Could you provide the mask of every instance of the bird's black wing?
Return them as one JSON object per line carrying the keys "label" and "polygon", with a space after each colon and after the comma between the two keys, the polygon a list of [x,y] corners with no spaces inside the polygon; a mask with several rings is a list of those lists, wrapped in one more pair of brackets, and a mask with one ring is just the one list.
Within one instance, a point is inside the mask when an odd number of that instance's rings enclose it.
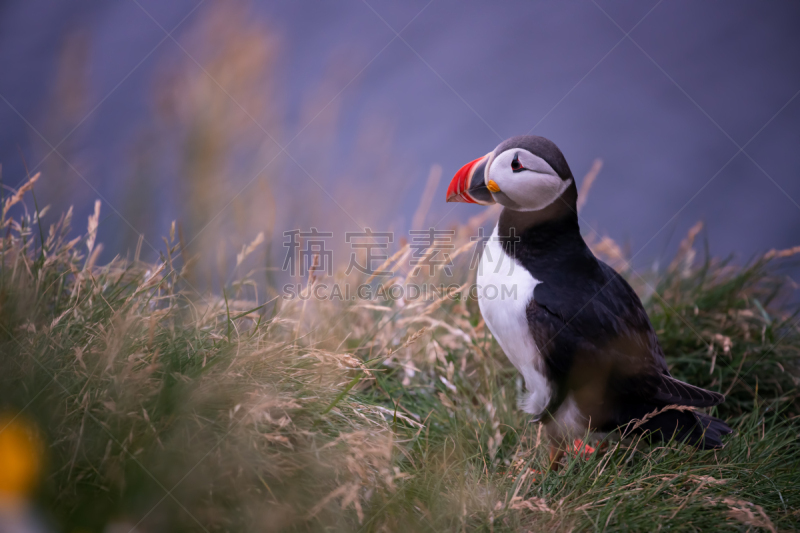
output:
{"label": "bird's black wing", "polygon": [[669,405],[674,404],[679,405],[699,407],[708,407],[718,405],[724,402],[725,396],[722,394],[700,388],[676,379],[669,375],[660,375],[661,379],[657,383],[656,389],[653,396],[653,400],[660,404]]}
{"label": "bird's black wing", "polygon": [[583,389],[593,391],[599,402],[613,397],[620,401],[639,401],[654,405],[712,406],[723,402],[724,396],[682,382],[670,376],[658,339],[638,296],[624,279],[607,265],[598,261],[594,276],[569,278],[564,275],[545,280],[535,288],[534,297],[527,309],[529,327],[553,380],[560,384],[560,397],[568,390]]}

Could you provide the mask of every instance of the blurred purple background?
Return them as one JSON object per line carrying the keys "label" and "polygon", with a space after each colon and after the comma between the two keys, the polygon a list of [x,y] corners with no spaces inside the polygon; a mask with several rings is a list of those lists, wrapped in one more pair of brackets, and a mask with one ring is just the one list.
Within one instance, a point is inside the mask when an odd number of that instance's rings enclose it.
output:
{"label": "blurred purple background", "polygon": [[[286,228],[316,224],[322,230],[352,230],[367,223],[378,229],[408,230],[433,164],[444,171],[425,223],[446,226],[476,214],[476,207],[443,203],[448,180],[461,165],[491,150],[504,138],[529,132],[550,138],[560,146],[579,182],[596,157],[605,161],[582,216],[585,225],[628,245],[638,266],[667,261],[690,226],[703,219],[712,254],[746,259],[758,252],[800,244],[800,36],[800,4],[793,2],[487,2],[287,1],[226,3],[142,0],[136,2],[5,0],[0,6],[0,150],[4,184],[16,186],[25,179],[25,165],[44,172],[36,191],[57,213],[74,203],[77,229],[82,230],[95,198],[105,198],[99,240],[106,244],[105,255],[129,252],[140,232],[157,249],[173,218],[182,222],[188,240],[226,235],[235,248],[261,230],[277,244]],[[156,257],[145,245],[143,256]]]}

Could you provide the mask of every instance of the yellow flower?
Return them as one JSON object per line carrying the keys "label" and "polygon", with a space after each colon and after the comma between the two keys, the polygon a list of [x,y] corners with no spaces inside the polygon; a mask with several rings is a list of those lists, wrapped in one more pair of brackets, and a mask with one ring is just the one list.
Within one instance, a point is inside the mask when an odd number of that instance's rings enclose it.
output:
{"label": "yellow flower", "polygon": [[35,427],[20,418],[0,415],[0,499],[25,497],[29,495],[35,486],[39,476],[41,465],[41,442]]}

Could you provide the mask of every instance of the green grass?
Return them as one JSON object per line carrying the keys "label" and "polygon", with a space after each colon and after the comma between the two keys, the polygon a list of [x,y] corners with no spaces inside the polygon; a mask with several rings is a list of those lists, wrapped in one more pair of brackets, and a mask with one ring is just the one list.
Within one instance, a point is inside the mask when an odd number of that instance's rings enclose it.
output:
{"label": "green grass", "polygon": [[[247,279],[236,281],[221,295],[199,294],[187,284],[179,247],[168,241],[162,267],[118,259],[100,267],[85,255],[87,238],[69,243],[69,216],[40,229],[36,216],[8,219],[4,208],[0,297],[0,409],[37,432],[45,463],[33,499],[38,509],[63,531],[105,531],[110,525],[142,531],[349,531],[792,530],[800,526],[800,429],[798,391],[800,339],[795,312],[784,300],[789,289],[776,260],[759,259],[743,267],[711,260],[699,265],[674,267],[646,281],[629,272],[632,283],[646,296],[647,307],[676,377],[729,395],[715,413],[736,429],[721,451],[697,451],[678,444],[612,443],[607,453],[584,460],[572,456],[558,472],[549,472],[539,427],[515,408],[518,377],[483,325],[475,302],[459,298],[433,302],[274,301],[265,307]],[[461,264],[455,279],[467,282],[470,275]]]}

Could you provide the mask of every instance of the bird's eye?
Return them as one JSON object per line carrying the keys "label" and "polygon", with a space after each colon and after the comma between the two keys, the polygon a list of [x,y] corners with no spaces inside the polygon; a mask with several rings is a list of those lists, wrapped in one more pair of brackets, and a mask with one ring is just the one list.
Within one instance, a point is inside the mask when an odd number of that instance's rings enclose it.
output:
{"label": "bird's eye", "polygon": [[513,172],[519,172],[525,169],[519,160],[519,155],[515,153],[515,156],[511,163],[511,167]]}

